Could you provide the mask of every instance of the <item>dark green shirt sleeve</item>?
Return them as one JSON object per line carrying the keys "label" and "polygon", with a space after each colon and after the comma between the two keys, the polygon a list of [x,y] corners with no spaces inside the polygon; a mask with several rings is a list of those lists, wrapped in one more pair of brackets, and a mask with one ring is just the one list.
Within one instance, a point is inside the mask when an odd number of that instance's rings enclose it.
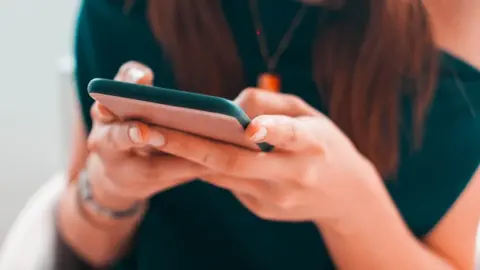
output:
{"label": "dark green shirt sleeve", "polygon": [[398,179],[392,181],[387,184],[392,196],[408,225],[417,236],[422,237],[432,230],[452,206],[467,186],[478,166],[480,161],[480,124],[479,120],[480,102],[480,73],[457,59],[447,57],[445,68],[440,77],[437,92],[427,120],[423,144],[420,150],[411,154],[405,149]]}

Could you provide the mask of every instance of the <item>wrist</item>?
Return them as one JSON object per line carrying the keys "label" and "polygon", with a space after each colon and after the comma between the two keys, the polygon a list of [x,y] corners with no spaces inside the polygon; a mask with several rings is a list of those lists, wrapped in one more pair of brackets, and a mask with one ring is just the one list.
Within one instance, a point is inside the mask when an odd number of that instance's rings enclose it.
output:
{"label": "wrist", "polygon": [[334,218],[326,219],[314,220],[314,224],[318,227],[327,230],[336,231],[342,234],[348,234],[362,226],[362,223],[369,222],[368,219],[374,216],[382,215],[386,212],[395,212],[395,207],[382,179],[375,167],[368,160],[362,164],[358,163],[361,167],[359,171],[362,172],[355,175],[356,179],[350,182],[348,190],[344,195],[349,198],[346,204],[340,208]]}
{"label": "wrist", "polygon": [[[133,221],[140,220],[146,209],[147,205],[145,201],[141,201],[124,196],[123,196],[116,192],[109,192],[110,189],[105,188],[101,183],[105,183],[107,181],[92,181],[85,170],[79,174],[77,185],[77,193],[78,203],[81,211],[87,219],[103,227],[108,224],[129,223]],[[96,182],[93,186],[91,182]]]}
{"label": "wrist", "polygon": [[127,196],[115,191],[113,188],[109,188],[105,187],[105,184],[100,183],[93,181],[90,182],[92,196],[96,203],[97,203],[103,207],[116,211],[122,211],[128,209],[137,204],[141,203],[145,204],[147,200],[139,200],[139,199]]}

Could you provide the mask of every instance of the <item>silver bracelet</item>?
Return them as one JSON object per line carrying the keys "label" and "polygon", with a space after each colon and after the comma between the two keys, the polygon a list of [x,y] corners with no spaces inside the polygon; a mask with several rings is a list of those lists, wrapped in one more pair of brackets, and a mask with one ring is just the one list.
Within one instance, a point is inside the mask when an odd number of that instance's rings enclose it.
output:
{"label": "silver bracelet", "polygon": [[131,207],[127,209],[118,211],[107,208],[102,206],[96,202],[93,196],[90,183],[87,172],[84,169],[79,175],[77,180],[78,188],[78,197],[81,203],[82,202],[92,210],[96,213],[102,216],[106,217],[110,219],[123,219],[128,218],[134,216],[139,213],[142,209],[143,203],[139,202],[136,203]]}

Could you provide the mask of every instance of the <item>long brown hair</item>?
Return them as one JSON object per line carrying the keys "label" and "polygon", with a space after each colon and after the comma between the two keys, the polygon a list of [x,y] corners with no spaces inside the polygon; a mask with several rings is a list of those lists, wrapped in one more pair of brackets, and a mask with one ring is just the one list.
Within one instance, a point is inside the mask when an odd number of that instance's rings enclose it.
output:
{"label": "long brown hair", "polygon": [[[334,19],[325,22],[318,34],[312,55],[314,59],[314,77],[330,117],[351,139],[362,153],[373,162],[385,177],[396,172],[399,162],[401,134],[406,119],[402,119],[403,101],[407,100],[410,105],[411,123],[410,136],[417,147],[420,143],[423,123],[433,93],[437,67],[437,55],[426,10],[420,0],[401,1],[395,0],[344,0],[342,8],[335,11]],[[232,98],[237,95],[244,85],[242,63],[221,6],[221,0],[148,0],[148,17],[153,33],[171,58],[177,82],[182,89]]]}

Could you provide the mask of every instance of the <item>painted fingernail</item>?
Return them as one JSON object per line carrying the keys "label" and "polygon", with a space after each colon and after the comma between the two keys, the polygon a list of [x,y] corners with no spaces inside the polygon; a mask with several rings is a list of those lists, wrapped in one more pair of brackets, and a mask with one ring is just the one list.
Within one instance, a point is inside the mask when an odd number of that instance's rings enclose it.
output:
{"label": "painted fingernail", "polygon": [[135,143],[143,143],[149,140],[149,130],[147,125],[141,124],[138,124],[131,126],[128,131],[129,138]]}
{"label": "painted fingernail", "polygon": [[101,116],[102,117],[106,119],[112,119],[113,117],[112,113],[104,106],[103,105],[98,103],[97,106],[98,111]]}
{"label": "painted fingernail", "polygon": [[154,130],[154,131],[150,133],[149,140],[148,139],[149,144],[155,147],[162,147],[165,143],[165,139],[163,135],[158,132],[159,131]]}
{"label": "painted fingernail", "polygon": [[141,80],[145,75],[146,74],[144,70],[141,69],[136,67],[133,67],[128,70],[128,77],[130,82],[134,82],[135,83]]}
{"label": "painted fingernail", "polygon": [[259,142],[265,139],[267,135],[267,129],[265,127],[261,126],[251,137],[250,140],[255,142]]}

